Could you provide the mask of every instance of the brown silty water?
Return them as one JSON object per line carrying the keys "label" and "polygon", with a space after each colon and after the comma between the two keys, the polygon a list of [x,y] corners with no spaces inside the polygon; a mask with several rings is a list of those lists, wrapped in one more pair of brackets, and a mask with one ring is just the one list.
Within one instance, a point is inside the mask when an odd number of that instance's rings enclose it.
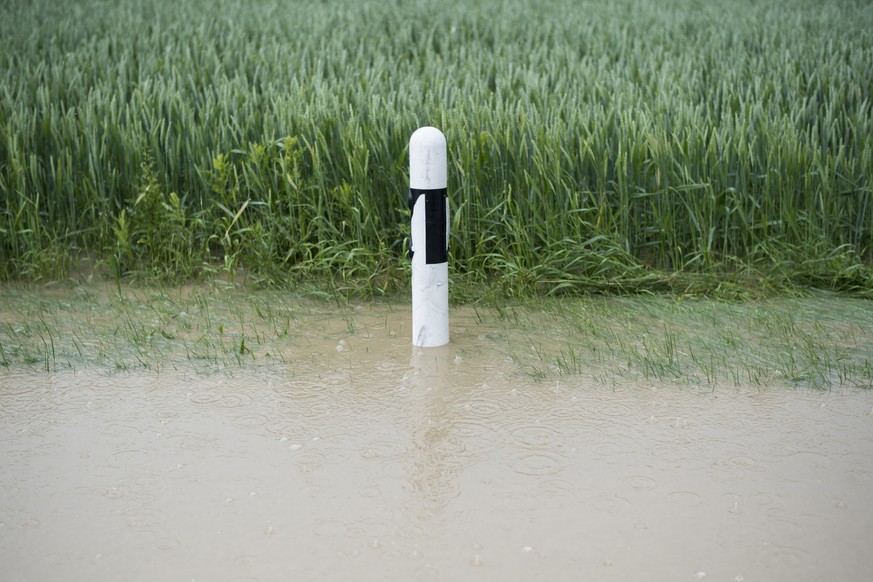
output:
{"label": "brown silty water", "polygon": [[731,581],[868,580],[873,564],[868,535],[873,518],[873,392],[849,388],[821,391],[720,386],[715,389],[627,379],[605,384],[577,375],[537,381],[519,374],[510,360],[486,348],[488,331],[469,310],[458,315],[450,346],[420,350],[409,346],[407,311],[393,308],[373,314],[365,332],[342,333],[342,320],[323,325],[283,356],[284,366],[205,375],[186,369],[111,373],[93,367],[49,372],[10,367],[0,375],[0,579],[13,581],[92,580],[722,580]]}

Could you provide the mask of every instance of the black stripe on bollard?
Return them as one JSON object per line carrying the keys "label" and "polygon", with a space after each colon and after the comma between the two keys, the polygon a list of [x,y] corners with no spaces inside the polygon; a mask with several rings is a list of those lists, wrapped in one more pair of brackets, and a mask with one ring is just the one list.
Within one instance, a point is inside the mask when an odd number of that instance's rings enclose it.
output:
{"label": "black stripe on bollard", "polygon": [[447,228],[448,228],[446,207],[447,195],[447,188],[431,190],[410,189],[409,198],[410,209],[414,209],[418,196],[425,195],[425,260],[426,264],[433,264],[446,263],[448,259],[447,248]]}

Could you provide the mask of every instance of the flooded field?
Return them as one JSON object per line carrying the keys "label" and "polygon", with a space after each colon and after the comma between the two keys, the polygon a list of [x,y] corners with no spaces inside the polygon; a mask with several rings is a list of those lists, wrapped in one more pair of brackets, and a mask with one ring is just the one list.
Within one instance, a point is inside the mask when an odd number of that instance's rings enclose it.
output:
{"label": "flooded field", "polygon": [[869,391],[873,314],[865,301],[804,299],[762,305],[680,304],[663,299],[583,300],[513,308],[456,308],[452,315],[452,344],[443,348],[415,349],[410,346],[408,304],[332,305],[284,301],[272,296],[215,299],[187,294],[118,299],[102,295],[26,297],[7,292],[0,317],[0,489],[0,579],[25,581],[78,580],[715,580],[738,581],[867,580],[873,568],[868,529],[873,520],[873,391]]}

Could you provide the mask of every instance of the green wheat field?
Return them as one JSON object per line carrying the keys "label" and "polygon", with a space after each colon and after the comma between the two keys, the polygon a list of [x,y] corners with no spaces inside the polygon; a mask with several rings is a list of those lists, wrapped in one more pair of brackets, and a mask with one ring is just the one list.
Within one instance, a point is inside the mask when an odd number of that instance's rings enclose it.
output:
{"label": "green wheat field", "polygon": [[372,296],[408,289],[408,138],[417,127],[433,124],[447,134],[451,215],[450,269],[458,289],[485,288],[508,297],[647,290],[739,296],[812,287],[873,297],[873,110],[873,4],[865,0],[639,0],[317,1],[133,0],[6,0],[0,4],[0,281],[62,281],[87,271],[108,280],[164,283],[226,277],[272,288],[308,284]]}

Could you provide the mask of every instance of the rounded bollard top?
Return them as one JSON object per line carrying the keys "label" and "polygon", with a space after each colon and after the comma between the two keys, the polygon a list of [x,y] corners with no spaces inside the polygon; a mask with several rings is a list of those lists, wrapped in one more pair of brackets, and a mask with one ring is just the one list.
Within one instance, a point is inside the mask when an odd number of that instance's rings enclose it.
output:
{"label": "rounded bollard top", "polygon": [[410,174],[410,189],[428,190],[443,189],[447,187],[447,164],[446,141],[445,137],[441,131],[434,127],[426,126],[418,129],[411,136],[409,146]]}

